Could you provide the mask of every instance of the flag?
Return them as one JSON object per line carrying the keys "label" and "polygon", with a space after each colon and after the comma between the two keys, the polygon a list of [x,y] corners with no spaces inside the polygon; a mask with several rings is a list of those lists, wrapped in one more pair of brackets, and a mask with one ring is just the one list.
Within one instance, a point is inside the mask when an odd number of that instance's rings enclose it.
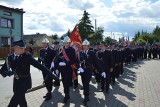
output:
{"label": "flag", "polygon": [[78,51],[81,49],[82,45],[82,40],[80,34],[78,30],[78,26],[76,25],[73,30],[70,36],[71,43],[71,47],[73,47],[75,49],[76,53],[76,55],[78,55]]}
{"label": "flag", "polygon": [[82,40],[80,34],[78,30],[78,26],[76,25],[73,30],[70,36],[71,42],[75,42],[81,44],[82,44]]}
{"label": "flag", "polygon": [[[82,46],[82,40],[80,34],[78,30],[78,26],[76,25],[73,30],[70,36],[71,44],[71,48],[72,46],[75,50],[76,58],[78,58],[78,53]],[[75,80],[76,79],[76,75],[73,68],[75,68],[76,65],[74,63],[72,66],[73,71],[72,72],[72,78]]]}

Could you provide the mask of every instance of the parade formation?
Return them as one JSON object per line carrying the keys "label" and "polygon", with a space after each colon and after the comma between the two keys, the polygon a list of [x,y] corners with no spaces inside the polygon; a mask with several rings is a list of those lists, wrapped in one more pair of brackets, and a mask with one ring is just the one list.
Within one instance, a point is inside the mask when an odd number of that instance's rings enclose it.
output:
{"label": "parade formation", "polygon": [[59,78],[61,77],[64,90],[64,96],[63,103],[66,104],[69,102],[70,96],[70,92],[69,94],[70,87],[78,88],[78,76],[81,76],[83,95],[83,104],[86,105],[91,98],[89,93],[90,89],[89,85],[92,77],[94,76],[97,84],[100,84],[101,88],[99,91],[108,94],[110,92],[109,88],[111,84],[114,85],[116,84],[116,78],[120,78],[120,75],[123,75],[124,69],[123,71],[124,65],[130,64],[139,60],[148,59],[160,59],[160,47],[155,43],[151,45],[147,44],[144,46],[140,44],[135,45],[129,45],[110,43],[112,44],[107,45],[102,41],[95,44],[91,46],[89,41],[85,39],[82,43],[82,47],[77,51],[72,47],[70,37],[66,36],[63,41],[63,45],[60,45],[57,41],[53,43],[52,47],[49,47],[49,41],[46,37],[42,42],[43,47],[39,53],[38,61],[34,59],[31,55],[25,52],[25,41],[21,40],[13,42],[14,46],[14,53],[8,56],[5,62],[0,70],[0,74],[4,77],[14,75],[14,79],[13,90],[14,93],[9,103],[8,107],[17,107],[18,105],[21,107],[27,107],[27,102],[25,98],[25,94],[27,90],[31,88],[30,64],[42,71],[43,80],[46,88],[47,92],[43,97],[45,101],[52,100],[52,86],[59,87],[61,82]]}

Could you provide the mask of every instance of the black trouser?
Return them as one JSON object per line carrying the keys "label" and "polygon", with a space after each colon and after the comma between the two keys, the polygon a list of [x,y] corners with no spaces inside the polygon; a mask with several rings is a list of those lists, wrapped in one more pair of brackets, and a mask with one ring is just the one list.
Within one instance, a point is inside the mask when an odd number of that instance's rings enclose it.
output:
{"label": "black trouser", "polygon": [[52,83],[53,79],[44,72],[42,72],[45,85],[46,89],[47,89],[48,93],[51,93],[52,89]]}
{"label": "black trouser", "polygon": [[[60,84],[60,80],[55,80],[54,83],[54,85],[59,86]],[[54,69],[54,74],[56,74],[58,78],[60,75],[60,71],[57,75],[55,70]]]}
{"label": "black trouser", "polygon": [[90,68],[85,68],[83,73],[81,73],[81,77],[84,91],[83,93],[85,97],[89,97],[89,84],[91,80],[92,74],[92,69]]}
{"label": "black trouser", "polygon": [[120,65],[118,64],[115,68],[115,77],[118,78],[119,78],[120,70]]}
{"label": "black trouser", "polygon": [[27,104],[25,96],[25,92],[20,92],[22,93],[16,92],[14,92],[14,94],[11,99],[9,104],[8,107],[17,107],[19,105],[21,107],[27,107]]}
{"label": "black trouser", "polygon": [[114,67],[112,72],[110,72],[110,83],[112,81],[114,85],[115,81],[115,69]]}
{"label": "black trouser", "polygon": [[[75,73],[75,78],[73,78],[74,87],[76,87],[74,88],[78,87],[78,74],[77,69],[73,69],[75,70],[71,71]],[[72,73],[72,75],[73,75],[73,74]]]}
{"label": "black trouser", "polygon": [[101,77],[99,73],[98,72],[94,72],[95,76],[96,82],[100,82]]}
{"label": "black trouser", "polygon": [[106,91],[110,90],[109,89],[110,77],[109,73],[104,72],[106,73],[106,78],[105,78],[101,76],[101,88],[103,91],[106,86]]}
{"label": "black trouser", "polygon": [[150,60],[151,58],[151,52],[149,52],[148,57]]}
{"label": "black trouser", "polygon": [[123,69],[123,62],[121,62],[120,68],[120,72],[122,75],[124,70]]}
{"label": "black trouser", "polygon": [[64,89],[65,96],[67,96],[68,98],[69,94],[69,88],[71,84],[72,76],[72,71],[71,67],[69,67],[63,66],[65,67],[60,67],[60,69],[59,69],[61,73],[62,79],[62,81]]}
{"label": "black trouser", "polygon": [[144,59],[147,59],[147,52],[145,52],[144,55]]}

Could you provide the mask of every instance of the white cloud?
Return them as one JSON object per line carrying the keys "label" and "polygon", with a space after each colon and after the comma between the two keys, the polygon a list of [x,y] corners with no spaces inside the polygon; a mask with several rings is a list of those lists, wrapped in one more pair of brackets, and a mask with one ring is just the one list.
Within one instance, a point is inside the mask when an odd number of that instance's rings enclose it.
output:
{"label": "white cloud", "polygon": [[9,7],[22,8],[23,8],[26,13],[24,13],[24,33],[26,34],[39,32],[42,33],[53,34],[57,33],[57,34],[61,35],[67,32],[68,29],[72,30],[73,29],[75,25],[81,19],[84,10],[88,10],[86,11],[89,12],[90,16],[90,20],[92,21],[93,27],[94,25],[95,18],[97,21],[97,26],[105,27],[104,28],[105,32],[105,36],[110,34],[110,32],[114,32],[115,36],[116,39],[120,37],[125,34],[127,35],[125,36],[133,36],[139,29],[139,31],[143,30],[146,31],[151,32],[156,25],[160,25],[160,15],[159,17],[160,12],[159,8],[160,4],[160,0],[105,0],[15,0],[13,3],[12,0],[1,0],[1,4]]}

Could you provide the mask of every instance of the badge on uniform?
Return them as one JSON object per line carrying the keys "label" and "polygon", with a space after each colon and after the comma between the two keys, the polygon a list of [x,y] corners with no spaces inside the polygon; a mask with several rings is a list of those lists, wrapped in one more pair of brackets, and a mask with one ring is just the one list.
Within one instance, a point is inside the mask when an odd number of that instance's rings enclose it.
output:
{"label": "badge on uniform", "polygon": [[16,73],[15,75],[15,79],[17,79],[18,81],[19,77]]}

